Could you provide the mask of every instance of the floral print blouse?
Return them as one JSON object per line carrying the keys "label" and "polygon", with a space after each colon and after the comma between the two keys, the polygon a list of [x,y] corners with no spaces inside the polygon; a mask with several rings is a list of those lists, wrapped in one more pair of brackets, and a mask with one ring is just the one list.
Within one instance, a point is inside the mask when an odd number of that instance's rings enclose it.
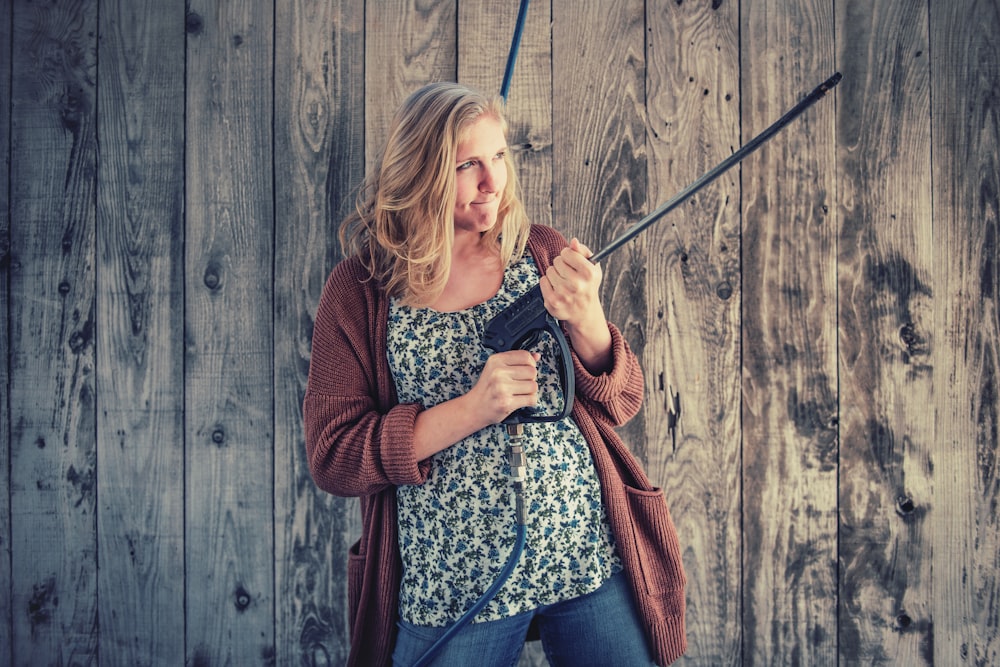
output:
{"label": "floral print blouse", "polygon": [[[403,568],[400,595],[401,619],[417,625],[444,627],[459,618],[494,583],[515,544],[515,522],[504,426],[494,424],[433,455],[431,473],[424,484],[397,488],[399,539]],[[525,424],[523,441],[528,465],[525,500],[529,508],[526,547],[512,575],[494,599],[475,617],[474,622],[495,620],[592,592],[621,567],[601,498],[601,491],[587,444],[570,417],[558,422]],[[426,308],[404,306],[394,298],[390,304],[387,354],[400,402],[419,403],[428,407],[467,393],[476,382],[490,353],[481,343],[484,324],[540,280],[534,261],[527,255],[507,269],[499,292],[488,301],[461,311],[441,312]],[[560,410],[562,397],[559,383],[555,342],[546,335],[534,348],[543,355],[538,365],[540,408],[550,415]]]}

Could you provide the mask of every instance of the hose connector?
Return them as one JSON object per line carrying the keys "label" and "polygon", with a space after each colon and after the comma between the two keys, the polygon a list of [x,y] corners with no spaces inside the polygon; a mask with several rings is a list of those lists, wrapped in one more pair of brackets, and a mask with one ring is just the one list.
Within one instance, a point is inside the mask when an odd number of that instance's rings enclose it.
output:
{"label": "hose connector", "polygon": [[525,484],[527,480],[527,463],[523,443],[523,423],[512,423],[506,425],[508,440],[508,457],[510,469],[510,477],[515,498],[515,514],[517,523],[524,526],[527,522],[527,509],[525,501]]}

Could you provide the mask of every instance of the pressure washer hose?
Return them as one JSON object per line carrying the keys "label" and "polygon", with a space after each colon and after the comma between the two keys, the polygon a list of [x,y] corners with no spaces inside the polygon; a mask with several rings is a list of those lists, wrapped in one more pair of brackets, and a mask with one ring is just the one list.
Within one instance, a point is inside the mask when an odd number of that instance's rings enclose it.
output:
{"label": "pressure washer hose", "polygon": [[413,667],[424,667],[430,663],[434,656],[492,600],[509,578],[523,551],[526,543],[526,534],[527,512],[524,500],[524,485],[527,473],[526,459],[521,441],[523,437],[523,423],[511,423],[506,426],[509,450],[510,476],[514,493],[516,524],[517,533],[514,546],[503,569],[489,589],[456,621],[448,629],[414,664]]}
{"label": "pressure washer hose", "polygon": [[520,523],[517,527],[516,542],[504,569],[489,590],[460,618],[415,662],[413,667],[426,667],[441,648],[445,645],[480,612],[506,582],[517,563],[524,548],[526,540],[526,526]]}

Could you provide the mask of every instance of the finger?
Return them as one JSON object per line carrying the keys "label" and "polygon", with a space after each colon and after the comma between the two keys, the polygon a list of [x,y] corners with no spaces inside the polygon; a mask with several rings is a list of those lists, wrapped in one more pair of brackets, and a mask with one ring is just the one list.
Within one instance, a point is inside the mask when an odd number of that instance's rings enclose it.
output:
{"label": "finger", "polygon": [[[593,265],[589,260],[590,251],[574,239],[571,246],[559,254],[558,260],[564,263],[567,270],[577,274],[588,275],[592,270]],[[558,265],[558,262],[553,263]]]}
{"label": "finger", "polygon": [[534,367],[537,360],[538,354],[529,350],[519,349],[514,349],[492,355],[499,361],[508,366],[530,366]]}
{"label": "finger", "polygon": [[589,259],[593,254],[593,253],[589,248],[574,237],[570,243],[570,248],[584,257]]}
{"label": "finger", "polygon": [[502,362],[501,366],[497,367],[495,372],[500,381],[514,383],[533,382],[537,376],[537,362],[541,355],[525,350],[512,350],[508,352],[502,353],[498,361]]}

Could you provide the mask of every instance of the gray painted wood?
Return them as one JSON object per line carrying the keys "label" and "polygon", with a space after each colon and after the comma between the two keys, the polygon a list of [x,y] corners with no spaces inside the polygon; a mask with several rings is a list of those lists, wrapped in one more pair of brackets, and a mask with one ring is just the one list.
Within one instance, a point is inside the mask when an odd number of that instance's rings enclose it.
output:
{"label": "gray painted wood", "polygon": [[184,11],[179,6],[161,3],[138,4],[124,0],[101,3],[98,63],[98,135],[101,141],[97,175],[96,348],[97,377],[98,611],[98,655],[128,664],[180,664],[184,658],[184,578],[184,438],[183,313],[184,173],[184,109],[175,102],[184,96]]}
{"label": "gray painted wood", "polygon": [[933,493],[934,413],[926,407],[933,403],[935,273],[931,205],[930,82],[926,7],[898,3],[868,6],[855,2],[837,9],[843,40],[839,47],[845,78],[838,95],[838,170],[841,225],[838,243],[840,432],[839,626],[841,654],[845,661],[869,664],[933,664],[932,567],[933,538],[928,513]]}
{"label": "gray painted wood", "polygon": [[344,554],[360,533],[357,500],[336,498],[320,491],[312,481],[306,461],[301,409],[308,372],[313,315],[329,270],[340,257],[335,220],[345,215],[353,203],[354,188],[362,176],[364,157],[363,55],[364,4],[358,1],[303,0],[276,4],[275,42],[288,46],[275,52],[275,259],[274,263],[275,335],[275,516],[276,664],[333,666],[345,664],[349,648],[346,581],[343,565]]}
{"label": "gray painted wood", "polygon": [[[0,386],[7,387],[0,403],[0,590],[11,591],[11,483],[10,470],[11,433],[9,392],[11,387],[9,373],[10,330],[9,269],[11,261],[10,250],[10,188],[0,187],[0,333]],[[0,602],[0,661],[13,665],[12,611],[9,594],[6,602]],[[0,98],[9,101],[11,92],[11,78],[7,75],[11,70],[11,50],[3,49],[0,54]],[[12,35],[11,12],[2,12],[0,16],[0,41],[10,45]],[[11,105],[0,105],[0,129],[9,129]],[[0,155],[10,156],[10,133],[0,130]]]}
{"label": "gray painted wood", "polygon": [[[743,659],[753,664],[834,664],[837,660],[837,509],[838,505],[837,254],[835,100],[824,99],[742,164],[742,252],[743,546]],[[745,138],[762,130],[835,70],[833,5],[819,0],[793,4],[756,0],[742,5],[741,110]]]}
{"label": "gray painted wood", "polygon": [[[646,241],[649,265],[645,275],[647,309],[643,366],[646,377],[645,433],[649,475],[665,489],[675,523],[684,536],[690,653],[706,664],[740,664],[742,624],[719,622],[741,614],[741,476],[740,363],[741,249],[739,169],[734,168],[648,231]],[[650,208],[660,205],[731,154],[740,144],[739,16],[737,3],[725,3],[710,12],[700,3],[647,3],[647,95]]]}
{"label": "gray painted wood", "polygon": [[[688,569],[689,664],[989,664],[998,661],[998,367],[997,269],[1000,19],[996,2],[850,2],[762,0],[667,2],[532,3],[509,102],[511,138],[530,214],[597,249],[744,143],[837,68],[844,83],[760,151],[605,262],[605,306],[643,359],[647,403],[622,431],[670,502]],[[0,644],[12,664],[342,664],[347,653],[346,549],[359,535],[357,500],[332,498],[314,488],[304,460],[300,407],[308,365],[312,318],[327,271],[341,258],[335,230],[396,105],[425,81],[456,78],[491,91],[500,84],[517,3],[320,1],[141,3],[107,0],[45,4],[15,0],[0,22],[12,46],[0,59],[0,145],[8,169],[0,193],[0,380],[0,517]],[[544,652],[532,643],[519,664],[545,665]],[[673,425],[673,394],[680,394],[681,418]]]}
{"label": "gray painted wood", "polygon": [[931,128],[934,272],[934,408],[936,432],[931,453],[933,468],[933,501],[929,508],[933,547],[920,557],[932,559],[933,586],[934,660],[959,664],[988,664],[1000,661],[997,602],[1000,597],[1000,526],[997,509],[1000,492],[998,441],[1000,334],[997,245],[1000,234],[1000,123],[996,109],[1000,53],[995,35],[1000,26],[1000,8],[996,3],[967,0],[946,5],[933,4],[930,11],[931,79]]}
{"label": "gray painted wood", "polygon": [[15,665],[82,664],[97,659],[97,479],[95,349],[95,189],[97,177],[96,5],[79,1],[41,7],[21,1],[12,4],[13,20],[10,137],[10,208],[9,315],[8,398],[10,410],[11,632]]}
{"label": "gray painted wood", "polygon": [[191,2],[187,19],[186,210],[184,273],[185,491],[185,532],[186,660],[196,664],[260,664],[274,661],[275,596],[274,583],[274,311],[273,64],[274,45],[273,4],[268,0],[237,3]]}

